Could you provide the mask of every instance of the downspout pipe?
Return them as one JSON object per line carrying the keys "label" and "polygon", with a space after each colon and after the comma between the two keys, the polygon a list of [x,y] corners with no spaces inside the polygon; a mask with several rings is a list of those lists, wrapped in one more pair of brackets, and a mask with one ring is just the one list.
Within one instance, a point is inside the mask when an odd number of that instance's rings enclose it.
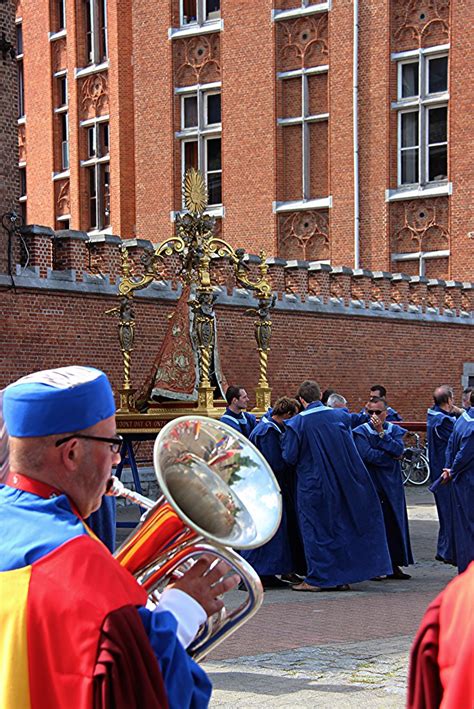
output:
{"label": "downspout pipe", "polygon": [[358,78],[359,12],[359,4],[358,0],[353,0],[353,159],[354,181],[354,269],[360,269],[360,200],[359,193],[360,189],[359,182],[359,147],[358,124],[358,101],[359,97]]}

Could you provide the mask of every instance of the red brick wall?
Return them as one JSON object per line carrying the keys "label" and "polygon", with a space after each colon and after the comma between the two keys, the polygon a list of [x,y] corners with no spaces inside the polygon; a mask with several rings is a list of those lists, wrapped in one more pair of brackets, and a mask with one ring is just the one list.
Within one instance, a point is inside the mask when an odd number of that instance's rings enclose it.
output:
{"label": "red brick wall", "polygon": [[472,212],[474,201],[474,189],[472,173],[473,163],[471,159],[474,153],[474,134],[472,118],[474,61],[474,49],[472,32],[465,30],[474,26],[474,4],[468,0],[459,0],[452,2],[451,19],[452,27],[450,57],[450,136],[449,159],[451,178],[453,182],[453,194],[451,198],[451,263],[450,276],[458,280],[472,280],[474,271],[474,222]]}
{"label": "red brick wall", "polygon": [[174,133],[173,98],[174,86],[172,68],[172,47],[168,37],[168,29],[171,25],[171,1],[158,12],[152,11],[149,0],[135,0],[133,4],[133,39],[135,48],[133,56],[135,95],[135,156],[136,164],[137,236],[155,243],[164,239],[171,234],[170,211],[174,209],[175,202],[174,187]]}
{"label": "red brick wall", "polygon": [[276,220],[272,210],[272,203],[275,198],[275,143],[276,125],[275,106],[275,67],[273,29],[270,19],[272,0],[262,0],[258,3],[236,2],[222,2],[222,14],[225,29],[221,37],[222,72],[223,170],[223,201],[225,208],[225,218],[223,222],[223,235],[232,245],[250,247],[255,253],[262,247],[269,253],[276,253]]}
{"label": "red brick wall", "polygon": [[[443,382],[453,383],[458,399],[463,362],[473,360],[467,327],[458,324],[440,325],[416,322],[389,321],[383,318],[353,317],[276,311],[273,315],[274,330],[269,361],[269,377],[274,396],[293,393],[304,378],[316,378],[323,387],[335,388],[347,397],[352,409],[357,410],[365,403],[370,385],[380,382],[386,386],[391,404],[407,418],[423,419],[434,387]],[[100,367],[108,373],[115,387],[120,386],[122,369],[116,318],[103,314],[118,303],[114,297],[84,296],[76,297],[63,292],[29,291],[22,289],[20,295],[4,294],[0,313],[0,324],[4,343],[0,357],[1,386],[32,370],[75,363]],[[252,318],[243,314],[242,308],[217,307],[219,347],[223,369],[229,382],[242,382],[251,394],[257,384],[258,364]],[[161,343],[173,304],[137,300],[135,306],[137,327],[132,369],[134,384],[141,384],[149,369]],[[440,342],[449,342],[449,347],[443,347],[443,357],[439,356]],[[29,326],[24,327],[27,313]]]}

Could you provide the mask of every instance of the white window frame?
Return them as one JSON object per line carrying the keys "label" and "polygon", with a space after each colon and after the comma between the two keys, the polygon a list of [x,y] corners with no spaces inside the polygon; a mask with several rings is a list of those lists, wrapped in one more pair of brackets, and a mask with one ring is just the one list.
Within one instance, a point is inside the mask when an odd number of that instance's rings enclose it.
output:
{"label": "white window frame", "polygon": [[[91,30],[91,40],[92,58],[87,57],[87,65],[93,65],[102,64],[108,60],[108,39],[107,16],[107,0],[86,0],[89,5],[89,19]],[[99,4],[102,4],[104,16],[104,50],[102,56],[101,49],[100,36],[101,30],[99,20]],[[87,13],[87,6],[85,10]]]}
{"label": "white window frame", "polygon": [[[209,84],[197,85],[175,89],[175,93],[179,96],[180,100],[181,129],[176,134],[176,138],[181,141],[181,174],[184,178],[185,170],[185,145],[189,142],[197,142],[198,162],[198,168],[204,176],[207,184],[208,171],[207,166],[207,140],[214,138],[222,139],[222,123],[207,124],[207,96],[221,94],[221,82],[214,82]],[[184,120],[185,116],[184,109],[185,98],[196,96],[197,102],[197,126],[184,128]],[[209,205],[210,208],[222,206],[222,202]],[[212,171],[213,174],[218,172],[222,173],[222,166],[220,171]],[[182,206],[184,209],[184,197]]]}
{"label": "white window frame", "polygon": [[393,253],[391,256],[391,260],[396,263],[411,261],[419,261],[419,276],[424,277],[426,272],[426,260],[442,258],[449,258],[450,254],[450,250],[438,250],[440,251],[422,252],[424,251],[404,253]]}
{"label": "white window frame", "polygon": [[[416,50],[391,56],[397,60],[397,101],[392,104],[392,109],[397,110],[397,189],[417,188],[422,189],[429,187],[447,185],[449,176],[442,180],[429,180],[429,111],[434,108],[445,108],[449,111],[449,48],[445,45],[438,47],[433,47],[428,50]],[[402,183],[402,158],[401,131],[402,115],[411,112],[418,112],[418,182]],[[448,90],[429,94],[428,89],[428,64],[432,59],[448,57]],[[415,96],[402,98],[402,77],[403,67],[418,62],[418,94]],[[447,140],[440,144],[445,144],[449,151],[449,142],[447,134]]]}
{"label": "white window frame", "polygon": [[320,74],[327,74],[329,70],[329,65],[320,66],[305,69],[282,72],[277,74],[277,78],[284,81],[290,79],[301,78],[301,115],[288,118],[278,118],[277,121],[278,126],[302,125],[302,170],[301,181],[302,203],[311,200],[310,170],[309,127],[311,123],[329,121],[329,113],[315,114],[309,114],[309,95],[308,76]]}
{"label": "white window frame", "polygon": [[[331,8],[332,3],[331,0],[324,1],[316,4],[310,4],[310,0],[300,0],[300,6],[286,10],[279,10],[273,9],[271,12],[271,18],[273,22],[282,20],[291,19],[323,12],[328,12]],[[298,0],[294,0],[296,5]]]}
{"label": "white window frame", "polygon": [[196,21],[184,23],[184,4],[183,0],[179,0],[180,22],[180,28],[195,27],[202,27],[220,22],[221,18],[220,11],[218,17],[206,19],[206,0],[196,0],[196,13],[197,17]]}
{"label": "white window frame", "polygon": [[[87,189],[89,193],[89,169],[94,167],[94,173],[96,200],[96,224],[94,228],[89,224],[88,233],[102,233],[111,230],[110,208],[110,204],[108,218],[109,224],[105,224],[105,214],[102,214],[101,207],[104,201],[101,176],[108,166],[110,172],[110,125],[108,116],[104,116],[97,119],[89,119],[80,123],[80,127],[86,130],[86,144],[89,145],[89,130],[93,128],[94,142],[96,151],[96,155],[92,157],[88,157],[80,162],[81,168],[87,168]],[[108,123],[109,138],[108,153],[102,156],[97,155],[97,147],[100,143],[100,126],[105,123]],[[90,194],[88,194],[88,202],[90,208]]]}

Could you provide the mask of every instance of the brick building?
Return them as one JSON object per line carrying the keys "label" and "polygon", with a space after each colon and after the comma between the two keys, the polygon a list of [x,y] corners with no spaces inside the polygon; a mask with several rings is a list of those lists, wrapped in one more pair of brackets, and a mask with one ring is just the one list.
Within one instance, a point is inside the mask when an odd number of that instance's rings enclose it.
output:
{"label": "brick building", "polygon": [[181,181],[184,168],[193,164],[205,171],[213,213],[222,217],[222,233],[231,243],[285,258],[448,279],[471,280],[474,257],[474,225],[467,205],[472,203],[473,166],[469,157],[474,149],[470,120],[474,58],[470,28],[474,21],[474,6],[467,0],[378,0],[317,2],[313,0],[169,0],[159,3],[129,0],[17,0],[17,35],[22,38],[21,66],[24,77],[19,124],[20,165],[29,222],[99,234],[110,233],[158,241],[172,231],[174,214],[181,209]]}
{"label": "brick building", "polygon": [[[355,405],[364,401],[368,384],[383,378],[397,408],[419,413],[426,407],[426,392],[443,380],[470,384],[474,373],[470,340],[474,318],[472,266],[474,262],[474,224],[472,220],[473,136],[471,128],[474,5],[468,0],[336,0],[160,0],[119,0],[17,0],[16,16],[18,66],[20,81],[18,132],[21,185],[20,200],[28,223],[37,225],[28,236],[28,259],[19,253],[17,288],[24,297],[4,296],[1,319],[8,341],[4,381],[33,367],[78,359],[108,368],[115,383],[120,381],[120,353],[109,345],[116,340],[115,322],[102,314],[111,305],[118,265],[117,247],[122,237],[136,254],[171,235],[175,214],[182,209],[181,182],[184,169],[192,164],[205,172],[210,198],[210,212],[217,216],[224,239],[255,254],[263,247],[271,258],[270,276],[279,295],[275,317],[276,338],[269,373],[278,394],[309,374],[329,385],[340,384]],[[234,362],[240,336],[231,332],[233,320],[252,343],[252,326],[239,293],[220,294],[224,333],[222,352],[230,379],[246,379],[258,369],[252,347]],[[148,290],[140,300],[139,315],[151,326],[136,354],[137,380],[147,371],[177,292],[169,285]],[[438,358],[437,343],[448,343],[449,356]],[[20,355],[33,342],[35,346],[27,358]],[[0,273],[0,287],[8,283]]]}
{"label": "brick building", "polygon": [[[18,158],[16,121],[18,96],[17,77],[16,42],[15,38],[14,7],[13,3],[0,3],[0,216],[6,213],[19,210],[18,197],[20,192],[19,173],[17,168]],[[6,242],[0,247],[0,271],[4,272],[7,266],[6,251]]]}

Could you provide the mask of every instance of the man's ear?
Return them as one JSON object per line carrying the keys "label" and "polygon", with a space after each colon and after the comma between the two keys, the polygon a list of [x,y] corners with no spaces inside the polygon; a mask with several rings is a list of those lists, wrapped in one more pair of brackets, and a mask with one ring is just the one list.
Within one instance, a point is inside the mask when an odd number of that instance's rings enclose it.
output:
{"label": "man's ear", "polygon": [[67,470],[75,470],[79,461],[79,456],[80,452],[79,443],[77,439],[73,439],[59,447],[61,454],[61,462]]}

